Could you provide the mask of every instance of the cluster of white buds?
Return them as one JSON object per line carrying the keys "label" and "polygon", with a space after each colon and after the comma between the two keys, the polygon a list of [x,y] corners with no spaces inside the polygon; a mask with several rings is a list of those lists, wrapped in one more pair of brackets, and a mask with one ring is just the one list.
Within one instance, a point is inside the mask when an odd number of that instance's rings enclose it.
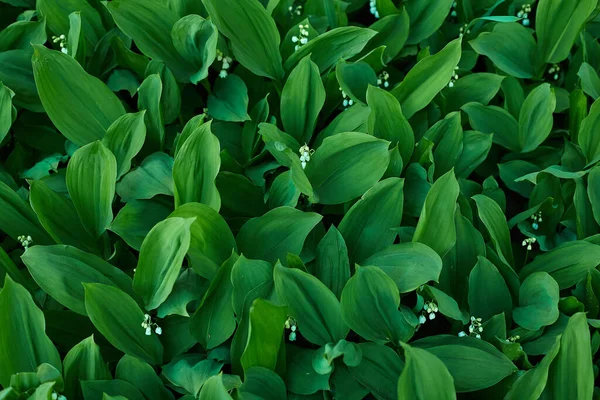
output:
{"label": "cluster of white buds", "polygon": [[532,250],[532,244],[536,243],[537,239],[535,238],[528,238],[524,240],[523,239],[522,246],[527,248],[528,252]]}
{"label": "cluster of white buds", "polygon": [[458,15],[456,10],[457,4],[457,3],[455,0],[452,5],[452,6],[451,10],[450,15],[452,18],[456,18]]}
{"label": "cluster of white buds", "polygon": [[342,103],[345,109],[353,105],[354,103],[354,101],[350,98],[349,97],[341,87],[338,89],[341,91],[343,100]]}
{"label": "cluster of white buds", "polygon": [[384,86],[384,88],[388,88],[389,86],[389,81],[388,83],[389,78],[389,74],[387,71],[383,71],[378,77],[377,82],[378,86]]}
{"label": "cluster of white buds", "polygon": [[423,311],[419,317],[419,322],[420,324],[424,324],[427,320],[427,316],[429,317],[429,321],[435,319],[436,315],[435,315],[439,310],[437,304],[433,301],[429,301],[431,302],[426,302],[423,306]]}
{"label": "cluster of white buds", "polygon": [[559,66],[556,64],[554,64],[548,71],[549,74],[552,75],[554,80],[558,80],[559,78],[560,66]]}
{"label": "cluster of white buds", "polygon": [[370,13],[377,19],[381,18],[377,9],[377,1],[375,0],[370,0],[369,4],[370,6]]}
{"label": "cluster of white buds", "polygon": [[51,396],[52,400],[67,400],[67,398],[63,395],[59,394],[55,392],[53,392]]}
{"label": "cluster of white buds", "polygon": [[296,331],[297,329],[297,323],[294,318],[290,317],[289,316],[285,323],[285,328],[291,330],[291,331],[289,335],[289,340],[291,341],[295,341],[297,337]]}
{"label": "cluster of white buds", "polygon": [[483,331],[482,318],[478,318],[471,316],[471,322],[469,328],[469,334],[468,334],[464,331],[459,332],[458,336],[460,337],[473,336],[479,339],[481,339],[481,334]]}
{"label": "cluster of white buds", "polygon": [[66,54],[68,53],[67,46],[66,48],[67,44],[66,36],[63,34],[59,35],[61,36],[54,36],[52,37],[53,43],[59,43],[60,48],[62,53]]}
{"label": "cluster of white buds", "polygon": [[516,336],[512,336],[506,339],[510,342],[513,343],[514,343],[518,341],[519,339],[520,341],[520,336],[518,335],[514,335]]}
{"label": "cluster of white buds", "polygon": [[531,218],[534,222],[532,223],[532,227],[535,231],[536,230],[539,228],[539,223],[541,223],[543,221],[542,216],[542,212],[540,211],[532,215]]}
{"label": "cluster of white buds", "polygon": [[222,63],[222,68],[219,74],[219,77],[224,78],[226,78],[228,74],[228,70],[230,67],[233,60],[230,56],[225,56],[223,52],[217,49],[217,60]]}
{"label": "cluster of white buds", "polygon": [[291,16],[293,17],[294,15],[298,16],[302,15],[302,9],[303,9],[302,5],[298,5],[294,6],[295,5],[290,5],[288,8],[288,10]]}
{"label": "cluster of white buds", "polygon": [[528,17],[532,10],[531,5],[529,4],[524,4],[521,9],[517,14],[517,18],[522,18],[522,22],[523,26],[528,26],[530,25],[530,21]]}
{"label": "cluster of white buds", "polygon": [[309,26],[307,23],[306,25],[300,24],[299,26],[298,24],[299,32],[299,36],[292,36],[292,42],[296,44],[295,47],[295,51],[299,50],[303,45],[307,44],[308,40],[309,32],[308,30]]}
{"label": "cluster of white buds", "polygon": [[448,85],[450,88],[454,87],[455,82],[459,79],[459,77],[456,71],[460,68],[457,65],[454,69],[453,75]]}
{"label": "cluster of white buds", "polygon": [[310,161],[310,157],[314,152],[314,150],[310,149],[308,145],[305,143],[299,150],[300,155],[300,159],[303,170],[304,169],[309,161]]}
{"label": "cluster of white buds", "polygon": [[21,244],[24,248],[26,251],[33,242],[33,240],[31,236],[27,236],[21,235],[23,236],[19,236],[17,239]]}
{"label": "cluster of white buds", "polygon": [[461,37],[462,38],[466,33],[467,35],[471,33],[470,29],[468,29],[468,24],[466,24],[460,28],[459,31],[459,37]]}
{"label": "cluster of white buds", "polygon": [[149,314],[145,314],[144,317],[145,318],[141,325],[145,330],[145,334],[149,337],[152,333],[152,329],[154,328],[154,330],[157,335],[161,335],[162,333],[162,329],[157,323],[153,322],[152,323],[152,318]]}

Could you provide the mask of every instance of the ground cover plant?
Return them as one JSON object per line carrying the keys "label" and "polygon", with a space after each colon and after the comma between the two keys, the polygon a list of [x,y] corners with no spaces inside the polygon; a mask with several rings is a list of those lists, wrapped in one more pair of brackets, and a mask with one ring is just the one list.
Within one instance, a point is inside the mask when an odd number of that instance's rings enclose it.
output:
{"label": "ground cover plant", "polygon": [[0,399],[169,400],[180,399],[505,399],[598,400],[598,351],[600,347],[600,187],[600,18],[597,0],[426,0],[0,0]]}

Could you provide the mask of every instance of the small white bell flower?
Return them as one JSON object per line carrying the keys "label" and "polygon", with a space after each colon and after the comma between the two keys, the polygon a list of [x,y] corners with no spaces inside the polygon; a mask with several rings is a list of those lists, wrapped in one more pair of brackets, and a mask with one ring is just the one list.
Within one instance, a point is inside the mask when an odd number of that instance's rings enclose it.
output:
{"label": "small white bell flower", "polygon": [[145,330],[145,335],[150,336],[152,332],[151,327],[147,327]]}
{"label": "small white bell flower", "polygon": [[158,326],[157,326],[155,330],[155,332],[157,335],[161,335],[162,333],[162,328]]}
{"label": "small white bell flower", "polygon": [[424,315],[420,315],[419,318],[419,323],[421,324],[425,324],[427,320],[427,319]]}
{"label": "small white bell flower", "polygon": [[465,337],[467,336],[466,332],[462,331],[458,333],[458,337]]}

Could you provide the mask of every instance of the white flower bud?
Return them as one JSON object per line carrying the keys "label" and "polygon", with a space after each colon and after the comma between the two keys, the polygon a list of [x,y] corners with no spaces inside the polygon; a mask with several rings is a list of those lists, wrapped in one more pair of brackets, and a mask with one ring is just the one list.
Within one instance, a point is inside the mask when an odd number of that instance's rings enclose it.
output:
{"label": "white flower bud", "polygon": [[162,328],[157,326],[155,330],[155,332],[157,335],[161,335],[162,333]]}
{"label": "white flower bud", "polygon": [[435,319],[435,313],[430,313],[429,315],[429,319],[431,320]]}
{"label": "white flower bud", "polygon": [[345,99],[343,101],[343,105],[344,107],[348,107],[349,102],[347,101],[349,100]]}
{"label": "white flower bud", "polygon": [[291,331],[294,332],[296,331],[297,327],[298,326],[294,325],[292,326],[291,327]]}
{"label": "white flower bud", "polygon": [[292,42],[296,43],[299,40],[297,36],[293,36],[292,38]]}
{"label": "white flower bud", "polygon": [[476,337],[477,339],[481,339],[481,335],[479,334],[477,334]]}
{"label": "white flower bud", "polygon": [[307,44],[308,40],[307,38],[302,38],[301,40],[300,38],[300,43],[304,45],[305,44]]}
{"label": "white flower bud", "polygon": [[302,169],[305,169],[306,165],[306,162],[304,161],[301,162]]}
{"label": "white flower bud", "polygon": [[425,323],[427,320],[425,316],[424,315],[420,315],[419,318],[419,323],[421,324],[425,324]]}
{"label": "white flower bud", "polygon": [[462,331],[458,333],[458,337],[465,337],[467,336],[466,332]]}
{"label": "white flower bud", "polygon": [[152,332],[150,327],[147,327],[145,331],[145,334],[148,336],[150,336]]}

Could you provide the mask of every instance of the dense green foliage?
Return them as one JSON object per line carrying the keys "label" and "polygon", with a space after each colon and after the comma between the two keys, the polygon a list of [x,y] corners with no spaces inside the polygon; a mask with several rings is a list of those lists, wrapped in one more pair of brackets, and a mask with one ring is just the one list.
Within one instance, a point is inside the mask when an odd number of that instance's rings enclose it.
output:
{"label": "dense green foliage", "polygon": [[393,0],[0,0],[0,399],[122,400],[227,399],[302,400],[419,399],[600,400],[600,388],[594,386],[600,363],[600,105],[600,6],[591,0]]}

